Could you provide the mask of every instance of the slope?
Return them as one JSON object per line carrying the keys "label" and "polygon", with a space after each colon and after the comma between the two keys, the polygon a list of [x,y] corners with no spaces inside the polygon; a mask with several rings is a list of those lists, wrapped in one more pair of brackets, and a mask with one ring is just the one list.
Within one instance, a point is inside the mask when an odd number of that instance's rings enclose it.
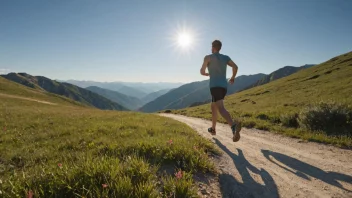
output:
{"label": "slope", "polygon": [[129,109],[134,110],[135,110],[143,105],[143,101],[137,98],[123,94],[119,93],[119,92],[101,88],[99,87],[93,86],[89,86],[91,87],[87,87],[86,89],[105,97],[106,98],[111,100],[112,101],[122,105],[123,106]]}
{"label": "slope", "polygon": [[[204,80],[206,81],[195,82],[187,84],[175,89],[147,104],[142,107],[141,110],[147,112],[152,112],[161,110],[166,109],[178,109],[187,107],[191,105],[196,102],[201,102],[206,101],[210,99],[209,86],[209,80]],[[252,84],[263,77],[266,74],[255,74],[257,75],[241,76],[237,77],[234,85],[229,85],[228,90],[228,94],[234,93]]]}
{"label": "slope", "polygon": [[89,107],[85,105],[77,102],[68,98],[47,92],[38,87],[34,88],[31,88],[4,78],[0,76],[0,96],[3,105],[6,98],[7,99],[15,98],[16,99],[32,101],[43,101],[43,102],[55,104],[67,106],[72,106],[87,107]]}
{"label": "slope", "polygon": [[57,94],[72,99],[81,103],[101,109],[118,110],[127,110],[126,108],[119,104],[113,102],[97,94],[92,92],[68,83],[61,83],[57,82],[45,77],[39,76],[32,76],[28,74],[24,73],[11,73],[6,75],[1,76],[5,78],[32,88],[41,89],[51,93]]}
{"label": "slope", "polygon": [[208,84],[208,81],[197,81],[199,82],[194,82],[183,85],[178,88],[174,89],[152,101],[148,103],[141,108],[140,107],[140,111],[147,112],[153,112],[158,111],[164,109],[170,104],[175,101],[193,92],[198,89],[202,88]]}
{"label": "slope", "polygon": [[306,69],[315,66],[315,64],[308,64],[298,67],[290,66],[286,66],[277,70],[273,72],[259,80],[255,83],[250,86],[245,88],[244,90],[248,89],[265,84],[266,84],[273,81],[290,75],[299,71],[303,69]]}
{"label": "slope", "polygon": [[[31,88],[0,77],[0,197],[165,197],[173,192],[171,186],[175,184],[182,187],[183,192],[194,197],[198,194],[193,175],[203,172],[214,172],[214,167],[208,155],[215,153],[215,147],[210,142],[200,137],[190,127],[175,121],[150,114],[120,111],[105,111],[76,104],[73,100],[41,90]],[[174,175],[181,169],[184,177],[177,179]],[[169,167],[167,174],[162,171],[162,167]],[[182,197],[182,192],[177,191],[175,196]]]}
{"label": "slope", "polygon": [[151,93],[145,96],[140,100],[142,100],[144,104],[148,103],[165,94],[171,90],[169,89],[164,89],[154,92]]}
{"label": "slope", "polygon": [[[286,120],[286,116],[298,114],[309,105],[324,101],[333,101],[350,105],[352,104],[352,97],[350,97],[352,90],[352,51],[329,60],[316,66],[306,69],[300,71],[287,77],[247,90],[237,93],[228,97],[225,101],[225,105],[233,116],[241,118],[245,126],[252,127],[280,132],[296,137],[300,137],[311,140],[352,146],[352,142],[350,138],[328,137],[323,133],[307,133],[307,130],[300,128],[289,128],[285,127],[283,122]],[[184,109],[174,112],[186,115],[210,119],[211,115],[209,106],[201,106]]]}
{"label": "slope", "polygon": [[140,99],[146,96],[147,94],[147,93],[140,90],[139,89],[127,86],[122,86],[122,87],[114,91],[118,91],[118,92],[126,95],[129,96],[135,97]]}

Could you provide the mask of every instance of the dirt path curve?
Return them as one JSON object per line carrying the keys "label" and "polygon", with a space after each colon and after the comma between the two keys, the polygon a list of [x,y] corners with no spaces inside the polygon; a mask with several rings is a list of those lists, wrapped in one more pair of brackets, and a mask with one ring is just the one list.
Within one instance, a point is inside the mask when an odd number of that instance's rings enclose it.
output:
{"label": "dirt path curve", "polygon": [[[228,126],[223,124],[217,124],[217,136],[212,136],[206,132],[208,127],[211,126],[211,122],[205,120],[170,114],[161,114],[162,116],[169,117],[184,123],[190,126],[206,138],[210,139],[223,151],[224,155],[215,161],[220,173],[218,186],[221,190],[220,195],[215,195],[215,197],[291,197],[352,197],[352,151],[337,148],[321,144],[308,142],[254,129],[242,129],[241,134],[241,140],[236,143],[232,142],[232,135]],[[207,191],[217,194],[214,190]]]}
{"label": "dirt path curve", "polygon": [[5,97],[19,99],[25,100],[32,101],[44,104],[55,105],[56,105],[58,104],[50,102],[39,100],[38,100],[30,98],[13,95],[5,94],[0,93],[0,97]]}

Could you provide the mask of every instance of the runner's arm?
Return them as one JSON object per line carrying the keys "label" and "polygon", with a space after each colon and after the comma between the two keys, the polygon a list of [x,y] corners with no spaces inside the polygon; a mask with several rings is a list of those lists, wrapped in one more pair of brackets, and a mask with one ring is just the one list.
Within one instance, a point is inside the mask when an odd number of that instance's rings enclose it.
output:
{"label": "runner's arm", "polygon": [[206,69],[209,62],[209,60],[208,56],[205,56],[204,59],[203,64],[200,70],[200,74],[205,76],[209,76],[209,73],[206,73]]}
{"label": "runner's arm", "polygon": [[232,67],[233,74],[231,78],[235,78],[237,74],[238,68],[238,66],[231,60],[229,60],[228,64],[231,68]]}
{"label": "runner's arm", "polygon": [[232,76],[229,81],[230,84],[233,84],[236,76],[237,75],[238,67],[232,60],[229,60],[228,64],[231,68],[232,67],[233,74],[232,75]]}

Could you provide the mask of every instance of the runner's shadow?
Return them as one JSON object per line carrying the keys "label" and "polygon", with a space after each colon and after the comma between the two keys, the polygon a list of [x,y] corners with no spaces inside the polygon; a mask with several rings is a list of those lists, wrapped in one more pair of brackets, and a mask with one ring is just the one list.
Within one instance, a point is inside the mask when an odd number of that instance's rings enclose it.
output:
{"label": "runner's shadow", "polygon": [[[352,176],[341,174],[343,173],[331,172],[329,171],[325,172],[325,171],[321,169],[306,163],[299,160],[283,154],[267,150],[262,150],[263,155],[270,161],[280,167],[304,179],[309,180],[311,179],[307,176],[309,176],[313,177],[322,181],[326,183],[347,191],[352,192],[352,191],[344,188],[338,181],[343,181],[352,184]],[[281,163],[285,165],[285,166],[282,165],[271,159],[270,156]],[[292,169],[290,169],[286,167],[290,167]]]}
{"label": "runner's shadow", "polygon": [[[235,154],[228,150],[226,146],[221,143],[218,139],[214,138],[216,143],[226,154],[230,156],[233,162],[241,176],[244,183],[237,181],[235,177],[229,174],[220,174],[219,179],[222,195],[222,197],[226,198],[245,197],[279,197],[278,190],[274,180],[268,172],[264,169],[259,169],[255,167],[246,160],[241,149],[237,149],[238,155]],[[262,181],[259,183],[252,178],[250,172],[255,175],[260,176],[260,177]]]}

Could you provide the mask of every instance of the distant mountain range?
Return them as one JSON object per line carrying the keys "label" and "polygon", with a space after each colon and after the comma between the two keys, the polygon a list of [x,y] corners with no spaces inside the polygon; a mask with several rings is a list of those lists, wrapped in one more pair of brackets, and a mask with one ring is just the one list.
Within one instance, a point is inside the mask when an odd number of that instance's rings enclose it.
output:
{"label": "distant mountain range", "polygon": [[120,104],[129,109],[133,110],[137,109],[143,105],[144,104],[141,100],[137,98],[132,96],[128,96],[124,94],[114,91],[94,86],[89,86],[91,87],[87,87],[86,89],[105,97],[106,98],[110,99],[112,101]]}
{"label": "distant mountain range", "polygon": [[158,91],[157,91],[149,94],[142,98],[141,100],[143,101],[143,105],[150,102],[163,95],[170,91],[170,89],[163,89]]}
{"label": "distant mountain range", "polygon": [[[208,86],[209,80],[204,80],[206,81],[195,82],[187,84],[168,92],[168,93],[146,104],[138,110],[145,112],[154,112],[166,109],[179,109],[194,106],[200,105],[211,102],[211,98],[209,88]],[[275,71],[267,75],[265,74],[245,75],[237,77],[235,81],[234,85],[229,85],[227,95],[233,94],[240,91],[265,84],[292,74],[304,69],[314,66],[314,64],[308,64],[300,67],[286,66]]]}
{"label": "distant mountain range", "polygon": [[63,82],[67,82],[78,86],[84,88],[92,86],[94,86],[119,92],[120,93],[130,96],[136,97],[143,100],[143,98],[147,96],[147,95],[158,91],[176,88],[182,85],[182,83],[171,83],[165,82],[155,83],[151,83],[129,82],[103,82],[87,81],[69,80],[67,81],[61,81]]}
{"label": "distant mountain range", "polygon": [[6,75],[0,75],[7,79],[32,88],[37,89],[66,97],[74,100],[89,106],[95,107],[100,109],[109,110],[128,110],[127,108],[102,96],[90,91],[80,87],[67,83],[63,83],[55,81],[45,77],[39,76],[32,76],[28,74],[24,73],[10,73]]}

